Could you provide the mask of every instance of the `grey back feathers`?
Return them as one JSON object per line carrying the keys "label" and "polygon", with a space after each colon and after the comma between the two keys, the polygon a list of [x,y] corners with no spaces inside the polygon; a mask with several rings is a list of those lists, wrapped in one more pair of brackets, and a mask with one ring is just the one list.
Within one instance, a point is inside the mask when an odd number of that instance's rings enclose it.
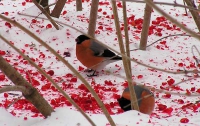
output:
{"label": "grey back feathers", "polygon": [[94,52],[95,56],[103,56],[101,55],[105,52],[103,51],[107,49],[107,48],[98,43],[94,41],[92,41],[91,44],[90,49]]}

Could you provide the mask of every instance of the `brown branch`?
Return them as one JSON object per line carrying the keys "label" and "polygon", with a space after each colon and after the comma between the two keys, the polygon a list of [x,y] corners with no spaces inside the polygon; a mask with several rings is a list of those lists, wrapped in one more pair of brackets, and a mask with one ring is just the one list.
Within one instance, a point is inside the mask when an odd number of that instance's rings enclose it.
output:
{"label": "brown branch", "polygon": [[58,0],[51,14],[51,16],[58,18],[59,18],[60,15],[62,11],[67,0]]}
{"label": "brown branch", "polygon": [[148,37],[150,23],[151,17],[152,7],[147,4],[146,5],[144,14],[144,18],[143,23],[141,36],[139,49],[142,50],[146,50],[146,48]]}
{"label": "brown branch", "polygon": [[82,11],[82,0],[76,0],[76,11]]}
{"label": "brown branch", "polygon": [[[130,53],[129,38],[128,30],[127,15],[126,2],[124,1],[122,2],[123,8],[123,12],[124,26],[125,40],[125,44],[126,50],[127,54],[126,52],[127,57],[130,57]],[[130,73],[132,73],[131,66],[131,62],[128,58],[127,61],[129,67]]]}
{"label": "brown branch", "polygon": [[121,33],[121,31],[119,23],[119,19],[117,10],[116,3],[115,1],[111,1],[112,5],[112,8],[114,16],[114,20],[117,33],[119,44],[120,49],[121,53],[122,55],[123,53],[122,58],[124,67],[126,76],[126,80],[127,79],[130,92],[131,104],[131,108],[135,110],[140,111],[139,108],[138,104],[136,101],[135,103],[133,102],[138,100],[137,99],[133,84],[132,79],[132,78],[129,68],[127,61],[128,60],[125,56],[124,58],[125,53],[124,44],[123,46],[123,41]]}
{"label": "brown branch", "polygon": [[32,92],[33,91],[29,89],[24,86],[8,86],[0,88],[0,93],[2,93],[12,91],[20,91],[21,92],[25,95],[30,95]]}
{"label": "brown branch", "polygon": [[36,1],[37,0],[32,0],[33,2],[40,10],[48,19],[58,31],[59,29],[59,27],[58,26],[48,13],[48,12],[41,7]]}
{"label": "brown branch", "polygon": [[[194,20],[199,31],[200,33],[200,17],[198,12],[190,9],[190,11]],[[192,1],[190,0],[184,0],[188,6],[193,7],[194,9],[194,5]]]}
{"label": "brown branch", "polygon": [[[186,7],[184,7],[184,9],[187,16],[188,14]],[[184,6],[186,6],[185,1],[183,0]]]}
{"label": "brown branch", "polygon": [[95,36],[96,23],[97,19],[98,10],[99,0],[92,0],[90,12],[89,24],[88,29],[88,34],[93,37]]}
{"label": "brown branch", "polygon": [[7,21],[8,22],[9,22],[22,30],[37,41],[38,42],[45,47],[52,53],[61,61],[78,77],[85,85],[87,88],[91,93],[94,97],[100,107],[102,108],[103,112],[110,123],[111,124],[115,123],[114,122],[112,119],[105,106],[97,94],[87,81],[85,80],[83,76],[81,76],[77,70],[70,64],[61,56],[52,48],[42,40],[33,33],[31,32],[27,29],[17,22],[10,19],[0,14],[0,18]]}

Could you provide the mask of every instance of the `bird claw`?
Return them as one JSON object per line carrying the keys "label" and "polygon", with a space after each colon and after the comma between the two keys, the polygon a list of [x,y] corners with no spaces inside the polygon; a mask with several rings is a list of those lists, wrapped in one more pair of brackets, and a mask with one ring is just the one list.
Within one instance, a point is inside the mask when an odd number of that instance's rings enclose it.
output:
{"label": "bird claw", "polygon": [[97,76],[97,74],[95,74],[96,72],[94,69],[93,72],[91,75],[86,75],[89,77]]}
{"label": "bird claw", "polygon": [[83,71],[86,72],[90,72],[95,71],[91,69],[87,69]]}
{"label": "bird claw", "polygon": [[87,75],[87,77],[90,77],[97,76],[97,74],[90,74],[92,75]]}

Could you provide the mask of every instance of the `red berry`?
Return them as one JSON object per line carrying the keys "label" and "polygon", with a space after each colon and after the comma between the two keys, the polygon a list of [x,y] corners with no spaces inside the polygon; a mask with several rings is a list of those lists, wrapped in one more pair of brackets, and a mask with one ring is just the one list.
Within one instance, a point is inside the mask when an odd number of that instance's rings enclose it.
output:
{"label": "red berry", "polygon": [[10,23],[8,22],[6,22],[5,25],[10,28],[12,27]]}
{"label": "red berry", "polygon": [[52,25],[51,24],[47,24],[46,27],[47,29],[52,28]]}
{"label": "red berry", "polygon": [[143,78],[143,75],[138,75],[137,78],[139,79]]}
{"label": "red berry", "polygon": [[27,120],[27,117],[24,117],[24,120]]}
{"label": "red berry", "polygon": [[158,110],[161,111],[165,110],[167,107],[167,106],[162,104],[158,104]]}
{"label": "red berry", "polygon": [[8,94],[6,93],[4,93],[4,97],[7,98],[8,96]]}
{"label": "red berry", "polygon": [[165,94],[164,97],[166,98],[170,98],[171,96],[171,94]]}
{"label": "red berry", "polygon": [[32,23],[36,23],[38,21],[36,19],[32,19]]}
{"label": "red berry", "polygon": [[54,74],[54,71],[52,70],[50,70],[46,73],[49,74],[51,76],[55,75]]}
{"label": "red berry", "polygon": [[4,81],[5,80],[5,76],[6,75],[2,74],[0,76],[0,81]]}
{"label": "red berry", "polygon": [[75,78],[71,78],[70,82],[77,82],[77,78],[73,77]]}
{"label": "red berry", "polygon": [[200,93],[200,88],[195,91],[198,93]]}
{"label": "red berry", "polygon": [[195,91],[195,87],[193,87],[192,86],[191,91]]}
{"label": "red berry", "polygon": [[100,26],[97,28],[102,30],[103,28],[103,26]]}
{"label": "red berry", "polygon": [[26,2],[22,2],[22,6],[25,6],[26,4]]}
{"label": "red berry", "polygon": [[4,15],[8,16],[9,13],[8,12],[4,12]]}
{"label": "red berry", "polygon": [[163,110],[163,113],[166,113],[170,115],[173,110],[173,108],[172,107],[168,107],[170,108],[165,108],[167,109]]}
{"label": "red berry", "polygon": [[178,65],[179,67],[183,67],[184,64],[183,63],[179,63]]}
{"label": "red berry", "polygon": [[62,15],[64,15],[68,12],[66,11],[67,10],[63,11]]}
{"label": "red berry", "polygon": [[189,119],[187,118],[183,118],[179,121],[182,123],[188,123],[189,121]]}
{"label": "red berry", "polygon": [[175,82],[175,80],[171,78],[171,79],[167,81],[168,85],[173,85]]}
{"label": "red berry", "polygon": [[106,15],[108,13],[104,11],[103,14],[104,15]]}

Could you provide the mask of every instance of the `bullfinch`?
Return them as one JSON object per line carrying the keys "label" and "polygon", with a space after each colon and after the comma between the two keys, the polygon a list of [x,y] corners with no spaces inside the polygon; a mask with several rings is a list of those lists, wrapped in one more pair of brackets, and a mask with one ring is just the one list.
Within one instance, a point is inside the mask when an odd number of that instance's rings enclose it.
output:
{"label": "bullfinch", "polygon": [[110,50],[107,48],[96,42],[85,35],[80,35],[75,39],[76,43],[76,56],[79,61],[91,71],[88,72],[94,72],[90,75],[87,75],[88,77],[97,76],[95,73],[97,71],[101,70],[107,65],[110,63],[117,61],[122,60],[122,57],[118,56]]}
{"label": "bullfinch", "polygon": [[[155,103],[155,99],[153,93],[148,89],[138,85],[134,85],[134,88],[137,99],[138,105],[141,113],[148,114],[150,115],[154,109]],[[122,97],[118,99],[118,102],[121,108],[125,111],[131,110],[130,93],[129,88],[127,88],[123,91],[122,96]],[[150,97],[144,97],[148,95]]]}

